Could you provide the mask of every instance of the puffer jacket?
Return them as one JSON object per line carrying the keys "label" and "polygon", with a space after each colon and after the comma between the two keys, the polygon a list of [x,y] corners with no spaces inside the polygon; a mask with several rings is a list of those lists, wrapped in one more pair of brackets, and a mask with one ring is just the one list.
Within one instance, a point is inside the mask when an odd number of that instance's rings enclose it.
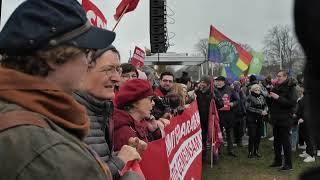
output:
{"label": "puffer jacket", "polygon": [[113,144],[112,131],[108,131],[111,129],[114,129],[109,127],[111,117],[113,110],[113,105],[112,101],[102,101],[97,99],[85,92],[75,92],[74,95],[75,99],[81,104],[85,106],[90,120],[90,130],[88,136],[85,137],[84,142],[89,145],[92,149],[96,151],[97,153],[108,166],[113,176],[113,179],[119,179],[120,175],[119,176],[119,172],[124,166],[124,162],[116,156],[112,154],[112,147],[110,150],[111,145]]}

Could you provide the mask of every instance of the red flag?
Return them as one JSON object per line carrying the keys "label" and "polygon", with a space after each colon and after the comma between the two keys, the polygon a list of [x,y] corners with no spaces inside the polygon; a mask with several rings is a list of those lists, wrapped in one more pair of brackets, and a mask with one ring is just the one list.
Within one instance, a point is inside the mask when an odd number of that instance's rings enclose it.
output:
{"label": "red flag", "polygon": [[139,0],[122,0],[121,2],[116,9],[116,12],[114,16],[115,20],[118,21],[122,14],[135,10],[139,2]]}
{"label": "red flag", "polygon": [[125,166],[121,171],[120,174],[123,175],[127,172],[130,171],[132,171],[139,175],[141,178],[141,179],[145,180],[145,178],[140,166],[139,162],[136,160],[131,160],[133,161],[128,161]]}
{"label": "red flag", "polygon": [[[215,102],[216,101],[212,98],[210,103],[210,107],[208,127],[208,141],[210,141],[211,147],[213,150],[213,155],[218,156],[219,147],[220,147],[223,142],[223,138],[220,127],[219,122],[219,117]],[[211,91],[213,95],[214,93],[214,80],[211,80]]]}
{"label": "red flag", "polygon": [[104,15],[101,11],[94,3],[89,0],[82,0],[82,4],[83,8],[85,11],[87,15],[87,18],[90,20],[91,24],[95,26],[101,28],[105,28],[106,30],[107,24],[107,20]]}

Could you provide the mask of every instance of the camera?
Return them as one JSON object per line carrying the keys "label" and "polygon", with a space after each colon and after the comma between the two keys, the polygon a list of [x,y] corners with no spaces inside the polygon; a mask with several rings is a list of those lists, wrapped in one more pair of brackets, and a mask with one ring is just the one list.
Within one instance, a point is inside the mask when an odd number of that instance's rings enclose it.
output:
{"label": "camera", "polygon": [[181,100],[179,96],[176,94],[169,94],[164,97],[155,97],[153,100],[155,104],[154,108],[153,106],[152,115],[156,118],[154,119],[158,119],[162,117],[167,113],[171,114],[172,116],[176,116],[182,114],[184,110],[184,107],[179,104],[181,104]]}

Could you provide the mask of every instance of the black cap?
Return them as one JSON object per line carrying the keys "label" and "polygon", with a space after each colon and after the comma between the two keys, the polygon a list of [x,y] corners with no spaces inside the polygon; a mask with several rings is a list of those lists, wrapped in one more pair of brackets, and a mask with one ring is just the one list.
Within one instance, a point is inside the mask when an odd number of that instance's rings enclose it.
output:
{"label": "black cap", "polygon": [[214,80],[219,81],[226,81],[226,78],[223,76],[219,76]]}
{"label": "black cap", "polygon": [[97,49],[107,48],[115,39],[115,33],[107,30],[91,26],[82,7],[77,0],[28,0],[17,7],[4,26],[0,34],[0,52],[10,55],[22,55],[30,53],[40,49],[53,47],[62,44],[69,44],[80,48]]}

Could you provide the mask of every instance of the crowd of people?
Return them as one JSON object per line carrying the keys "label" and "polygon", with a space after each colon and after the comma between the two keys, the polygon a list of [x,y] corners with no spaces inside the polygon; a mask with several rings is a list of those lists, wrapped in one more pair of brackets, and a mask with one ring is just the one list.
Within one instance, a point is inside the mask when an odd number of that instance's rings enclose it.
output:
{"label": "crowd of people", "polygon": [[165,137],[165,127],[169,125],[171,118],[180,114],[193,102],[197,101],[201,124],[203,149],[202,158],[207,159],[208,131],[211,101],[214,101],[219,114],[221,131],[226,135],[227,155],[237,158],[233,144],[244,147],[243,136],[248,134],[248,158],[259,158],[264,155],[259,150],[261,137],[266,135],[265,131],[267,122],[272,126],[274,155],[274,160],[270,167],[281,167],[280,170],[293,170],[292,153],[298,144],[306,144],[306,152],[301,154],[305,162],[314,162],[317,148],[312,137],[307,128],[308,120],[305,110],[304,89],[303,77],[293,78],[284,70],[279,71],[275,78],[269,77],[259,81],[255,75],[231,82],[223,76],[216,77],[204,76],[197,82],[193,82],[187,72],[183,72],[181,77],[177,78],[170,72],[161,72],[159,79],[153,69],[147,66],[138,69],[129,63],[121,64],[119,51],[112,44],[115,38],[115,33],[110,31],[91,26],[81,5],[76,0],[48,0],[44,1],[34,0],[27,0],[14,11],[0,33],[1,66],[0,71],[0,160],[3,165],[0,169],[1,179],[60,179],[144,179],[139,173],[124,168],[128,161],[141,161],[141,154],[147,147],[149,142]]}

